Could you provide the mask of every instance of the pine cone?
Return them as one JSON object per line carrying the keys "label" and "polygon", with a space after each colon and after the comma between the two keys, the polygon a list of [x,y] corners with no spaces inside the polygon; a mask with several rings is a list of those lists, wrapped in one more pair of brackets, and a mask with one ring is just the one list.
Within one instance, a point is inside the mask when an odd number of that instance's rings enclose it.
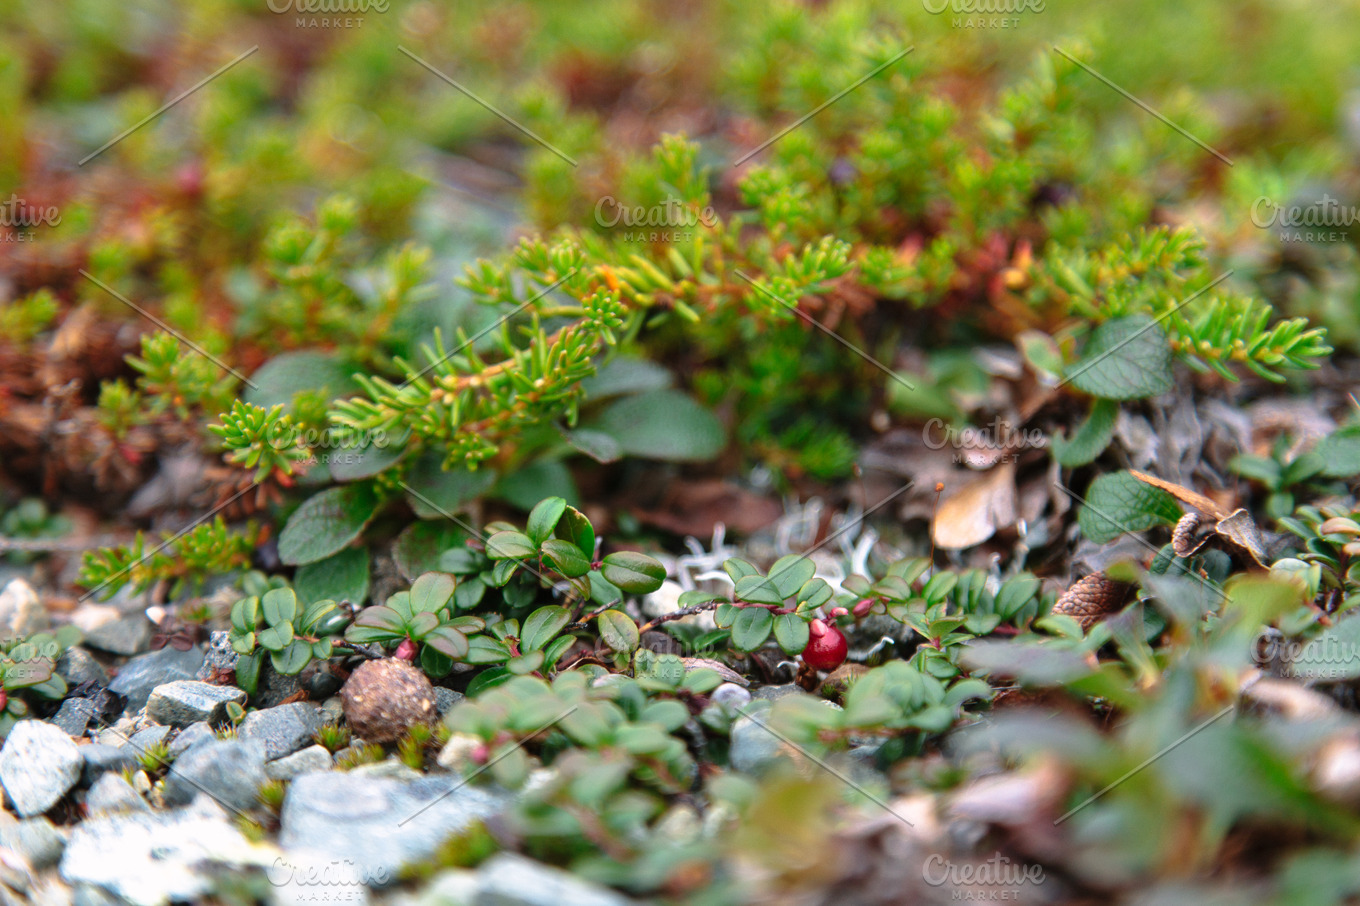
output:
{"label": "pine cone", "polygon": [[1186,513],[1177,523],[1172,533],[1172,548],[1178,557],[1186,558],[1191,556],[1205,546],[1212,534],[1204,536],[1200,536],[1200,528],[1213,521],[1198,512]]}
{"label": "pine cone", "polygon": [[1132,585],[1112,579],[1104,573],[1095,573],[1085,577],[1071,586],[1060,596],[1053,609],[1053,614],[1065,614],[1076,619],[1085,632],[1106,616],[1119,611],[1128,597]]}

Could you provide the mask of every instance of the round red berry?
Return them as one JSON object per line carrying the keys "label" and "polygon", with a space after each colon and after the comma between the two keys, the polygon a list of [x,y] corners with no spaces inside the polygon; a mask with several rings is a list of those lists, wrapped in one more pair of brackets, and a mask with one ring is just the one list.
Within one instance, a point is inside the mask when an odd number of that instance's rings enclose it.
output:
{"label": "round red berry", "polygon": [[802,655],[805,663],[814,669],[825,671],[834,670],[844,662],[848,653],[848,643],[845,636],[838,627],[815,618],[809,623],[810,637]]}

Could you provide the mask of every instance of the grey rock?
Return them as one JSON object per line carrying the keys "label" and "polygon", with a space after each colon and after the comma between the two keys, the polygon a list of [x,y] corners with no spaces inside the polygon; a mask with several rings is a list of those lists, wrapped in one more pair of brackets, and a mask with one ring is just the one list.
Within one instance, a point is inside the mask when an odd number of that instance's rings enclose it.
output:
{"label": "grey rock", "polygon": [[78,747],[83,762],[81,782],[86,785],[94,784],[103,775],[111,773],[116,774],[128,769],[134,769],[138,766],[137,753],[134,749],[97,743]]}
{"label": "grey rock", "polygon": [[101,887],[96,887],[92,884],[78,884],[71,888],[71,906],[125,906],[126,903]]}
{"label": "grey rock", "polygon": [[466,733],[452,733],[437,757],[438,765],[466,777],[480,769],[485,760],[486,744],[481,737]]}
{"label": "grey rock", "polygon": [[171,756],[176,758],[197,744],[218,739],[211,725],[204,721],[200,721],[189,725],[180,731],[169,744],[168,748]]}
{"label": "grey rock", "polygon": [[56,714],[52,716],[51,723],[72,737],[83,738],[86,734],[90,723],[98,721],[98,704],[92,699],[71,698],[63,702]]}
{"label": "grey rock", "polygon": [[714,690],[710,697],[711,701],[718,704],[731,711],[736,711],[748,704],[752,699],[752,694],[744,688],[732,683],[723,683]]}
{"label": "grey rock", "polygon": [[86,682],[95,682],[104,687],[109,683],[108,672],[84,647],[76,646],[63,651],[56,663],[56,671],[72,688]]}
{"label": "grey rock", "polygon": [[271,761],[265,765],[266,776],[272,780],[290,780],[302,774],[327,771],[333,767],[330,752],[320,745],[313,745],[282,758]]}
{"label": "grey rock", "polygon": [[266,659],[261,665],[255,697],[257,706],[261,708],[271,708],[293,697],[303,688],[307,671],[297,675],[283,675],[274,670],[270,661]]}
{"label": "grey rock", "polygon": [[799,695],[807,695],[806,691],[796,684],[791,683],[780,685],[769,685],[758,688],[752,693],[752,697],[757,700],[776,701],[782,698]]}
{"label": "grey rock", "polygon": [[166,744],[166,743],[173,728],[163,725],[154,725],[143,728],[128,738],[127,744],[133,747],[134,751],[139,754],[155,746]]}
{"label": "grey rock", "polygon": [[768,709],[758,713],[755,719],[743,714],[733,723],[730,736],[729,760],[733,768],[743,772],[755,772],[761,770],[780,756],[782,741],[762,726],[768,717]]}
{"label": "grey rock", "polygon": [[348,774],[368,778],[386,778],[406,782],[417,780],[424,776],[421,772],[412,768],[396,758],[390,758],[377,762],[360,765],[351,769]]}
{"label": "grey rock", "polygon": [[70,892],[69,902],[70,906],[125,906],[124,902],[101,888],[88,884],[77,884],[68,888]]}
{"label": "grey rock", "polygon": [[37,817],[0,827],[0,847],[16,851],[23,855],[34,869],[40,869],[54,864],[60,859],[68,836],[44,817]]}
{"label": "grey rock", "polygon": [[436,686],[433,691],[436,709],[439,715],[443,716],[455,705],[466,698],[465,694],[443,687]]}
{"label": "grey rock", "polygon": [[334,696],[323,701],[320,707],[320,713],[323,723],[328,724],[338,724],[343,716],[343,702],[338,696]]}
{"label": "grey rock", "polygon": [[653,829],[659,839],[678,845],[693,843],[700,839],[703,834],[703,818],[693,806],[686,803],[677,803],[672,806],[655,822]]}
{"label": "grey rock", "polygon": [[128,739],[138,731],[143,716],[139,713],[131,716],[125,715],[113,723],[105,726],[99,732],[95,742],[102,744],[117,747],[121,747],[127,744]]}
{"label": "grey rock", "polygon": [[481,865],[476,872],[477,882],[476,906],[629,906],[633,901],[609,889],[583,880],[567,872],[513,853],[500,853]]}
{"label": "grey rock", "polygon": [[170,901],[200,900],[213,886],[213,867],[239,872],[251,866],[263,868],[273,862],[273,853],[250,844],[233,825],[225,812],[214,804],[202,798],[191,807],[164,813],[140,812],[94,818],[81,823],[73,830],[60,865],[61,878],[73,885],[88,884],[112,894],[122,901],[143,906],[160,906]]}
{"label": "grey rock", "polygon": [[150,642],[154,627],[144,614],[138,613],[105,622],[85,632],[84,643],[89,647],[115,654],[125,656],[135,655],[145,650]]}
{"label": "grey rock", "polygon": [[227,702],[244,705],[247,697],[243,690],[230,686],[220,686],[193,680],[181,680],[157,686],[150,695],[146,707],[147,716],[160,723],[180,727],[199,721],[218,723],[225,719]]}
{"label": "grey rock", "polygon": [[13,727],[0,750],[0,782],[18,814],[23,818],[45,812],[72,788],[80,778],[83,761],[79,749],[67,734],[53,725],[37,720],[21,720]]}
{"label": "grey rock", "polygon": [[71,891],[71,906],[125,906],[125,902],[110,894],[102,888],[89,884],[75,884]]}
{"label": "grey rock", "polygon": [[196,678],[203,681],[210,681],[218,672],[229,670],[234,671],[240,656],[231,648],[228,631],[221,630],[211,632],[203,661],[196,674]]}
{"label": "grey rock", "polygon": [[105,774],[92,786],[86,796],[86,807],[90,818],[106,815],[143,811],[148,811],[149,807],[138,791],[121,776],[114,774]]}
{"label": "grey rock", "polygon": [[41,631],[48,626],[48,617],[34,589],[23,578],[16,578],[6,584],[0,594],[0,639],[15,640]]}
{"label": "grey rock", "polygon": [[260,740],[265,745],[266,759],[273,760],[296,751],[309,743],[323,724],[317,706],[299,702],[253,711],[246,715],[238,728],[239,737],[246,740]]}
{"label": "grey rock", "polygon": [[[407,783],[387,778],[356,776],[351,773],[307,773],[292,780],[281,814],[280,845],[287,851],[314,851],[329,859],[350,859],[368,881],[378,887],[395,881],[399,870],[429,858],[448,837],[497,812],[509,802],[509,795],[465,785],[446,777],[426,777]],[[419,811],[419,819],[407,821]]]}
{"label": "grey rock", "polygon": [[167,805],[182,805],[192,801],[200,792],[209,795],[219,803],[231,809],[243,810],[257,806],[257,792],[266,780],[261,747],[244,742],[219,740],[194,746],[174,762],[164,782],[164,800]]}
{"label": "grey rock", "polygon": [[313,700],[323,700],[338,693],[343,684],[342,679],[327,670],[318,668],[311,672],[307,681],[308,697]]}
{"label": "grey rock", "polygon": [[157,686],[180,680],[193,680],[204,656],[202,649],[196,646],[186,651],[168,647],[136,657],[128,661],[109,684],[111,690],[127,697],[127,712],[134,713],[144,708],[151,693]]}
{"label": "grey rock", "polygon": [[398,895],[389,901],[390,906],[471,906],[475,901],[479,889],[477,872],[467,869],[445,869],[413,893],[408,895]]}

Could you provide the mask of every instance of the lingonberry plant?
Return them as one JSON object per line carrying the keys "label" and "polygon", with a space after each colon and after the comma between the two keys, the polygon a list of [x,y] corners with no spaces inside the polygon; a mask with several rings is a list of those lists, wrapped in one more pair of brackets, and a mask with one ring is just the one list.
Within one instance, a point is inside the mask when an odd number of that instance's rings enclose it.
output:
{"label": "lingonberry plant", "polygon": [[[1360,47],[1345,4],[1010,3],[1004,30],[970,2],[582,3],[369,3],[345,25],[248,3],[160,4],[149,18],[90,2],[0,8],[0,591],[0,728],[47,736],[40,765],[22,737],[0,752],[8,807],[71,829],[60,874],[86,897],[256,902],[270,881],[212,811],[174,804],[207,760],[229,765],[240,834],[269,846],[352,846],[305,817],[365,802],[442,799],[355,859],[402,853],[384,897],[485,900],[579,887],[580,899],[705,903],[977,899],[980,891],[1050,901],[1348,902],[1360,896],[1355,683],[1360,677],[1357,373],[1354,99],[1345,76]],[[216,870],[153,845],[161,873],[120,886],[85,845],[122,819],[98,804],[146,797],[139,829],[203,828]],[[175,688],[141,694],[162,671],[219,684],[218,745],[150,744],[137,760],[86,744],[164,719]],[[956,883],[1005,860],[1021,872],[1021,891]],[[109,759],[123,759],[128,786],[74,776]],[[123,834],[124,865],[145,862],[141,834]],[[301,751],[277,756],[276,718]],[[577,875],[571,886],[523,854]],[[55,869],[32,860],[32,890]],[[233,34],[251,49],[229,64]]]}

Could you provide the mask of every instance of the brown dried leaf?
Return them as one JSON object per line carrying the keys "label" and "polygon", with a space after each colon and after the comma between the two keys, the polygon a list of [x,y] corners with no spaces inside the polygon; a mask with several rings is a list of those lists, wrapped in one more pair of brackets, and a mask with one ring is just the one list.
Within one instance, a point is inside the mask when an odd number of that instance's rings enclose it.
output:
{"label": "brown dried leaf", "polygon": [[1016,519],[1015,463],[1008,460],[996,468],[974,479],[941,503],[932,525],[932,537],[936,546],[945,549],[964,549],[984,542],[993,536],[997,530],[1011,527]]}

